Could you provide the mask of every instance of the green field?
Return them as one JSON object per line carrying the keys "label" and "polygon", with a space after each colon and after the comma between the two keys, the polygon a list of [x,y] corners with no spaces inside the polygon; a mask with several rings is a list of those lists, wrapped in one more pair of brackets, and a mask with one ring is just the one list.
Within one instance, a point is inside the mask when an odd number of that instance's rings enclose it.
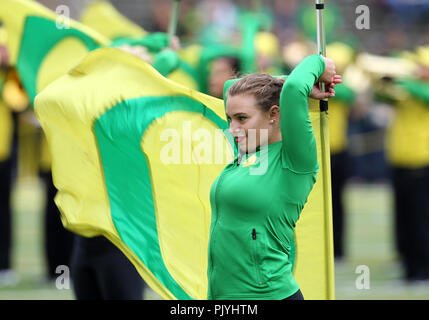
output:
{"label": "green field", "polygon": [[[345,198],[347,218],[346,233],[346,245],[347,257],[345,261],[335,266],[336,288],[336,299],[429,299],[429,284],[408,286],[400,280],[401,269],[396,259],[393,244],[392,219],[392,199],[390,187],[384,184],[375,185],[361,184],[350,184],[347,188]],[[20,281],[15,287],[0,288],[0,300],[19,300],[26,299],[59,300],[75,299],[72,290],[62,289],[57,289],[54,283],[47,283],[43,281],[43,271],[45,266],[42,254],[43,250],[41,243],[42,229],[42,215],[44,204],[40,199],[44,191],[44,186],[34,179],[27,179],[17,183],[13,193],[14,227],[13,265],[20,277]],[[370,289],[357,289],[356,284],[356,278],[360,275],[354,272],[359,265],[368,266],[370,273]],[[145,291],[145,299],[160,299],[157,294],[149,289]]]}
{"label": "green field", "polygon": [[[405,300],[412,299],[429,299],[429,283],[412,285],[407,285],[401,280],[402,270],[396,255],[394,245],[393,216],[392,208],[393,202],[391,187],[385,184],[358,184],[348,185],[344,199],[347,217],[346,228],[346,249],[347,257],[346,261],[335,265],[336,293],[336,299],[378,299],[382,300],[401,299]],[[368,266],[370,273],[370,289],[356,289],[356,280],[359,275],[355,272],[358,265]]]}

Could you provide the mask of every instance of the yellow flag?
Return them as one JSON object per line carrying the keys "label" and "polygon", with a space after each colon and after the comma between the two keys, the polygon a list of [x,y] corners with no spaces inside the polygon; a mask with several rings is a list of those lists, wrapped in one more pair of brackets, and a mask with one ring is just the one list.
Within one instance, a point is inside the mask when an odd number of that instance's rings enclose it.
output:
{"label": "yellow flag", "polygon": [[54,183],[59,191],[55,200],[61,212],[64,226],[70,230],[85,236],[104,235],[120,248],[133,263],[146,282],[165,299],[205,299],[207,291],[207,253],[210,219],[209,191],[212,183],[223,168],[233,158],[233,152],[224,130],[227,126],[222,100],[199,93],[162,77],[152,66],[134,56],[115,48],[102,48],[91,52],[77,67],[53,83],[35,98],[35,112],[47,137],[52,157],[52,170]]}
{"label": "yellow flag", "polygon": [[35,96],[39,92],[55,79],[64,74],[75,65],[90,51],[100,46],[109,44],[110,40],[87,27],[69,18],[66,14],[62,15],[57,14],[35,1],[25,0],[0,0],[0,19],[7,34],[7,47],[10,57],[10,64],[17,68],[23,85],[32,102]]}
{"label": "yellow flag", "polygon": [[[296,226],[295,235],[295,245],[296,249],[295,258],[295,263],[293,271],[295,278],[306,300],[323,300],[327,299],[331,300],[335,298],[335,291],[332,216],[331,181],[329,150],[329,131],[327,114],[320,112],[318,101],[309,99],[309,108],[310,118],[315,136],[317,147],[318,160],[320,168],[316,182],[310,194],[298,221]],[[325,122],[326,132],[321,131],[322,122]],[[322,153],[322,147],[326,149]]]}
{"label": "yellow flag", "polygon": [[80,18],[80,22],[90,27],[109,39],[113,40],[124,37],[133,37],[140,38],[146,35],[147,33],[143,28],[125,17],[112,5],[108,2],[104,1],[95,1],[88,5],[83,12]]}
{"label": "yellow flag", "polygon": [[[229,134],[223,101],[185,87],[163,77],[150,65],[134,56],[113,48],[103,48],[90,52],[82,62],[67,74],[55,81],[35,98],[35,112],[47,137],[52,156],[52,168],[54,183],[59,191],[55,200],[60,210],[63,223],[66,228],[85,236],[103,235],[120,248],[136,267],[143,279],[164,299],[207,299],[207,254],[211,213],[209,194],[212,183],[234,156],[233,139]],[[296,229],[296,264],[294,273],[306,299],[325,299],[333,297],[332,241],[329,235],[328,196],[324,191],[326,182],[319,176]],[[317,142],[320,143],[319,113],[312,109],[310,113]]]}

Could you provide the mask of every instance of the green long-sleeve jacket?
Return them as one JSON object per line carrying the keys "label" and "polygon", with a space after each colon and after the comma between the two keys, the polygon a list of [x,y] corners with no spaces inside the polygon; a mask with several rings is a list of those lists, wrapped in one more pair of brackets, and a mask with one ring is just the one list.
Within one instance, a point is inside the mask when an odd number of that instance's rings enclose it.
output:
{"label": "green long-sleeve jacket", "polygon": [[283,86],[280,99],[280,125],[282,140],[257,149],[254,153],[244,155],[240,162],[238,157],[228,164],[212,185],[210,196],[212,211],[212,218],[210,232],[208,266],[208,299],[283,299],[295,293],[299,287],[292,274],[292,263],[289,258],[293,241],[294,230],[296,223],[316,180],[318,168],[316,143],[308,111],[308,97],[314,84],[324,71],[324,61],[318,54],[306,58],[293,70]]}

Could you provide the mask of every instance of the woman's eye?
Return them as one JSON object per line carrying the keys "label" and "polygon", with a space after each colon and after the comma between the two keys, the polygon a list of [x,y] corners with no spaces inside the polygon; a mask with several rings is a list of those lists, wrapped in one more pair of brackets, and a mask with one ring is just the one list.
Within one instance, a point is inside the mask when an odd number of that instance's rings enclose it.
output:
{"label": "woman's eye", "polygon": [[241,121],[243,121],[247,119],[248,118],[244,116],[240,116],[238,119]]}

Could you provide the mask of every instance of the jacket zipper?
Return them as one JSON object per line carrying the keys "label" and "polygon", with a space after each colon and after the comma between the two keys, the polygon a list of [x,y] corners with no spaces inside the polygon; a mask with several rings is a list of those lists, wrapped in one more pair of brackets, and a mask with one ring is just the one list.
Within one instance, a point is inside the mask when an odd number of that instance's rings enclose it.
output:
{"label": "jacket zipper", "polygon": [[253,241],[254,255],[254,260],[257,276],[258,285],[262,285],[262,279],[260,270],[259,266],[259,262],[257,258],[258,257],[257,252],[257,245],[256,238],[257,240],[256,230],[254,227],[252,230],[252,238],[254,242]]}

